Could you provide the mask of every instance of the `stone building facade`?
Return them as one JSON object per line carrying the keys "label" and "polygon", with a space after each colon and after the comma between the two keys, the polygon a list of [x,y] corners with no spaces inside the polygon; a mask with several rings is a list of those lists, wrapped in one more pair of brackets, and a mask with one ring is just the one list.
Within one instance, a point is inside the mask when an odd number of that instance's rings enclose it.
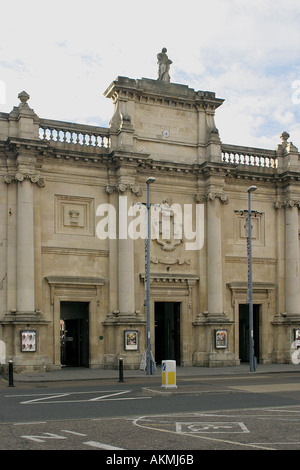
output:
{"label": "stone building facade", "polygon": [[[300,174],[299,152],[285,131],[281,136],[281,142],[271,150],[223,144],[215,124],[215,112],[223,102],[213,92],[197,91],[186,86],[159,80],[119,77],[105,90],[105,96],[113,102],[112,120],[107,128],[50,120],[39,117],[29,105],[29,96],[25,91],[19,94],[20,104],[9,113],[0,113],[0,360],[4,368],[11,359],[17,371],[53,370],[68,365],[96,368],[116,368],[122,356],[125,368],[139,368],[146,346],[145,268],[145,239],[139,233],[144,215],[141,208],[146,200],[146,181],[149,176],[156,178],[150,189],[153,219],[156,236],[151,238],[151,344],[155,362],[173,358],[182,366],[228,366],[249,360],[249,331],[247,297],[248,278],[247,241],[243,211],[247,209],[248,187],[255,184],[258,188],[252,196],[252,208],[255,212],[252,222],[254,338],[255,354],[259,363],[290,363],[295,355],[295,340],[300,324],[299,239]],[[163,225],[164,217],[169,221],[170,233],[166,235]]]}

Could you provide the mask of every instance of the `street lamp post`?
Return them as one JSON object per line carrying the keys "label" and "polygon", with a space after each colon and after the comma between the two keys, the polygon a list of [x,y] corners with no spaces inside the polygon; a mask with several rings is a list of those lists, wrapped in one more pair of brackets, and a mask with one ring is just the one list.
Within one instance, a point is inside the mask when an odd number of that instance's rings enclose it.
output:
{"label": "street lamp post", "polygon": [[252,269],[252,238],[251,215],[251,193],[255,191],[257,188],[256,186],[252,186],[247,189],[248,195],[248,255],[248,285],[249,307],[249,352],[250,370],[251,372],[255,371],[254,354],[254,347],[253,324],[253,292]]}
{"label": "street lamp post", "polygon": [[151,354],[151,348],[150,325],[150,210],[151,206],[150,201],[150,184],[156,181],[154,177],[150,177],[146,179],[147,189],[147,240],[146,249],[147,253],[146,260],[146,308],[147,312],[146,333],[146,374],[148,375],[153,374],[153,368]]}

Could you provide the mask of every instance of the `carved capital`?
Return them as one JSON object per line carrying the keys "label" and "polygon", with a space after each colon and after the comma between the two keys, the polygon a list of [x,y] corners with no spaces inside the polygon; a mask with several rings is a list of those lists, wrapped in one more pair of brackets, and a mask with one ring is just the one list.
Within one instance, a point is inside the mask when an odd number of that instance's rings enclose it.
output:
{"label": "carved capital", "polygon": [[284,208],[287,209],[291,208],[296,207],[300,208],[300,200],[289,199],[285,199],[287,200],[281,201],[278,200],[274,202],[274,208],[276,209],[280,209]]}
{"label": "carved capital", "polygon": [[6,184],[10,184],[14,179],[14,177],[8,174],[4,176],[4,181]]}
{"label": "carved capital", "polygon": [[129,184],[120,183],[116,185],[107,185],[106,188],[106,192],[109,194],[114,193],[112,192],[125,193],[126,191],[130,191],[134,194],[139,197],[141,197],[143,193],[143,190],[137,185],[135,185]]}
{"label": "carved capital", "polygon": [[37,174],[27,174],[19,171],[15,173],[15,175],[8,174],[4,176],[4,181],[7,185],[15,181],[16,182],[21,182],[25,180],[23,179],[27,179],[34,184],[36,184],[41,188],[45,186],[45,178],[41,177]]}
{"label": "carved capital", "polygon": [[209,192],[205,194],[197,194],[195,198],[197,203],[203,203],[207,201],[212,201],[216,199],[220,199],[218,200],[223,204],[228,204],[229,202],[229,198],[227,194],[223,193],[211,192]]}

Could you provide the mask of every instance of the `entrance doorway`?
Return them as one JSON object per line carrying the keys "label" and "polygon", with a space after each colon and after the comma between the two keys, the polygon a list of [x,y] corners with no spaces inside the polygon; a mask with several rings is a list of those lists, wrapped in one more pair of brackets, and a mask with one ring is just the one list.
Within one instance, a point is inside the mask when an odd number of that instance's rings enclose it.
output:
{"label": "entrance doorway", "polygon": [[89,303],[85,302],[61,302],[60,307],[60,329],[61,351],[61,364],[65,366],[82,367],[88,367],[89,365],[89,314]]}
{"label": "entrance doorway", "polygon": [[[249,362],[250,357],[249,352],[249,305],[240,304],[239,307],[239,357],[242,362]],[[254,355],[257,360],[257,364],[259,361],[259,317],[260,305],[254,303],[253,308],[253,327],[254,349]]]}
{"label": "entrance doorway", "polygon": [[175,360],[177,365],[180,365],[180,302],[155,302],[155,360],[158,364],[165,360]]}

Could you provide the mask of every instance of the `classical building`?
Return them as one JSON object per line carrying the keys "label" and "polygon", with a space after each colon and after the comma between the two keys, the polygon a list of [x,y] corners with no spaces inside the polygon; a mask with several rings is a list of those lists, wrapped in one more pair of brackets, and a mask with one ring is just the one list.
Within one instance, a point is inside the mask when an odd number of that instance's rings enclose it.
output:
{"label": "classical building", "polygon": [[19,94],[20,104],[9,113],[0,113],[0,359],[3,367],[12,359],[16,371],[52,370],[67,365],[101,368],[116,368],[122,356],[125,368],[139,368],[146,346],[145,268],[145,240],[143,227],[148,177],[155,177],[155,182],[149,186],[151,205],[150,281],[151,303],[151,345],[155,361],[174,359],[182,366],[217,366],[236,365],[249,360],[249,341],[247,235],[244,214],[248,207],[248,187],[257,186],[251,197],[253,213],[252,224],[254,349],[258,363],[290,363],[295,355],[295,341],[300,323],[299,243],[300,170],[299,153],[286,132],[281,135],[281,142],[271,150],[230,145],[222,142],[214,121],[215,112],[224,101],[211,92],[194,90],[185,85],[169,82],[169,60],[163,71],[165,78],[154,79],[118,77],[103,93],[115,106],[109,126],[105,128],[40,118],[29,105],[29,96],[25,91]]}

